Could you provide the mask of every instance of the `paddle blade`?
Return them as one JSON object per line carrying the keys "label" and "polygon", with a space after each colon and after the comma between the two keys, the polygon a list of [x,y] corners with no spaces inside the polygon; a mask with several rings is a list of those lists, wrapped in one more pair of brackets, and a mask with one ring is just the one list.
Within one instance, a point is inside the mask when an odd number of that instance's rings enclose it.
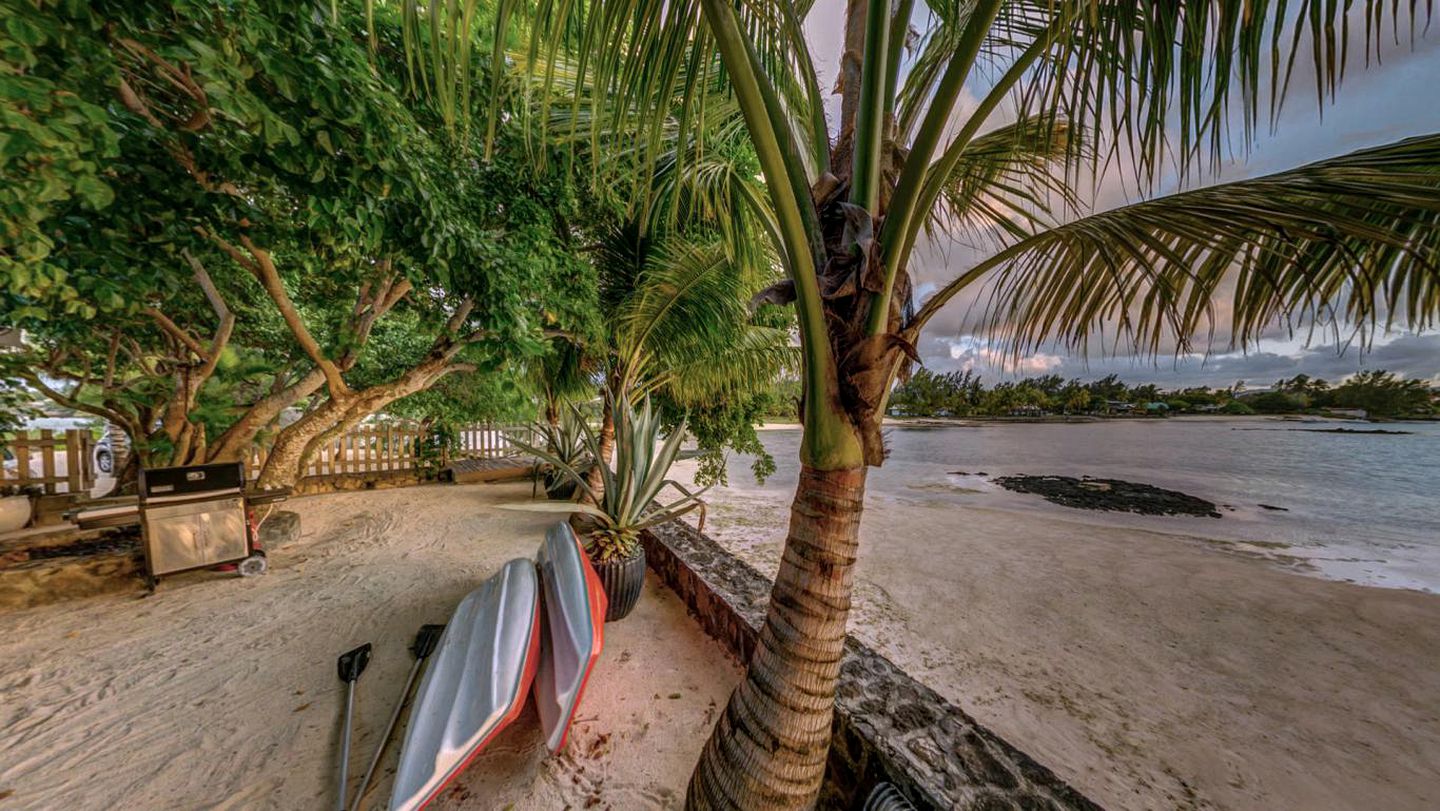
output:
{"label": "paddle blade", "polygon": [[411,651],[417,659],[425,659],[433,652],[445,628],[444,624],[427,624],[421,626],[411,647]]}
{"label": "paddle blade", "polygon": [[341,655],[336,663],[340,680],[348,683],[357,680],[366,667],[370,659],[372,647],[370,643],[365,644]]}

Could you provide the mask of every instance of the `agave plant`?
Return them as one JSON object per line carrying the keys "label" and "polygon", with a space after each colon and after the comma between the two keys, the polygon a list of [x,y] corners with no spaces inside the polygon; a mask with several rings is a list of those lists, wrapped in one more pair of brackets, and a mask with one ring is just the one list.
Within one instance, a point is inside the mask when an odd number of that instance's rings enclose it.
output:
{"label": "agave plant", "polygon": [[[541,421],[534,423],[528,436],[539,438],[550,456],[563,462],[565,469],[587,469],[590,456],[584,440],[584,421],[571,410],[559,412],[555,422]],[[551,466],[544,479],[546,491],[553,498],[569,498],[574,491],[569,475],[560,467],[546,459]],[[525,440],[511,435],[510,442],[527,449],[531,446]]]}
{"label": "agave plant", "polygon": [[[683,422],[661,441],[662,420],[647,398],[638,409],[621,397],[616,404],[615,463],[598,462],[601,487],[593,490],[586,478],[587,465],[516,439],[514,444],[546,461],[573,481],[593,503],[556,504],[534,503],[513,506],[520,510],[582,512],[594,525],[586,535],[587,550],[598,563],[627,558],[637,553],[640,531],[699,509],[703,530],[704,504],[700,497],[706,490],[693,492],[666,476],[679,454],[685,431]],[[585,457],[601,460],[599,436],[572,406],[568,418],[579,429]],[[681,495],[670,503],[661,503],[661,492],[669,485]]]}

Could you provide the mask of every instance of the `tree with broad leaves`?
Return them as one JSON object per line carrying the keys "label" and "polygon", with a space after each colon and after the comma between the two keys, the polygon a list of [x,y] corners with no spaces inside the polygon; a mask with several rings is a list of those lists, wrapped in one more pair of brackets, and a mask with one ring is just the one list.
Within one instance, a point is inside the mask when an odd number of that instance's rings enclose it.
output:
{"label": "tree with broad leaves", "polygon": [[[590,317],[588,270],[562,243],[573,198],[564,170],[532,171],[529,160],[473,166],[469,151],[396,91],[404,68],[343,35],[305,6],[255,0],[225,6],[186,2],[61,4],[4,1],[5,156],[23,194],[0,193],[6,238],[0,250],[7,276],[0,313],[35,336],[32,354],[9,358],[36,390],[125,426],[139,463],[181,464],[242,459],[288,408],[304,407],[300,419],[275,431],[260,483],[289,485],[324,442],[389,403],[504,356],[539,352],[544,335]],[[405,331],[419,338],[375,361],[372,342]],[[382,39],[400,36],[380,19]],[[246,374],[232,379],[237,356]]]}

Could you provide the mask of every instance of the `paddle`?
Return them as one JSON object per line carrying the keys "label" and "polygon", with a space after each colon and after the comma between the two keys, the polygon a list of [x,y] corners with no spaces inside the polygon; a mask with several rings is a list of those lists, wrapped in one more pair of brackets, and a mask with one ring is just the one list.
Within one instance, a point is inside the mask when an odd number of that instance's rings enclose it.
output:
{"label": "paddle", "polygon": [[376,750],[357,790],[351,811],[360,811],[367,788],[382,757],[387,748],[399,717],[409,699],[412,686],[420,668],[437,645],[445,626],[441,624],[425,624],[419,629],[410,649],[415,657],[400,698],[395,707]]}
{"label": "paddle", "polygon": [[346,788],[354,703],[355,685],[368,664],[372,648],[370,642],[341,655],[337,662],[338,677],[347,684],[347,691],[342,740],[342,746],[339,777],[339,794],[337,811],[346,811]]}

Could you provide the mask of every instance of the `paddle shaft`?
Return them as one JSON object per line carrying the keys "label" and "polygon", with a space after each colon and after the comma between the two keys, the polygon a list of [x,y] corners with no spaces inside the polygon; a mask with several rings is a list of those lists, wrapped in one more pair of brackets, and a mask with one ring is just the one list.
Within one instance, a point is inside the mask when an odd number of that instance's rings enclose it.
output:
{"label": "paddle shaft", "polygon": [[378,746],[359,785],[351,811],[358,811],[362,806],[367,788],[389,744],[391,736],[410,694],[410,690],[419,670],[424,663],[424,659],[416,659],[410,670],[400,699],[393,710]]}
{"label": "paddle shaft", "polygon": [[346,683],[347,687],[339,773],[339,786],[337,804],[337,811],[346,811],[346,792],[356,683],[368,664],[372,648],[371,644],[367,643],[341,655],[337,661],[337,669],[339,678]]}
{"label": "paddle shaft", "polygon": [[347,686],[347,694],[342,737],[342,744],[339,777],[339,786],[337,811],[346,811],[346,790],[348,774],[348,763],[350,755],[350,751],[355,685],[355,681],[348,681]]}

